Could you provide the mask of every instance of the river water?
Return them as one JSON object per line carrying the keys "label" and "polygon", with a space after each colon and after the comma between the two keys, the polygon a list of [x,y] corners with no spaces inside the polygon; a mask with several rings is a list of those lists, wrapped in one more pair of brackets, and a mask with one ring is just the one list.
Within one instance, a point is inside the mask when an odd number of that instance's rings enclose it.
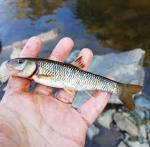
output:
{"label": "river water", "polygon": [[[150,4],[149,0],[128,0],[126,1],[122,0],[120,1],[112,0],[59,0],[0,0],[0,44],[2,47],[10,44],[16,41],[28,38],[37,34],[48,31],[53,28],[60,28],[60,37],[68,36],[72,38],[75,42],[74,49],[80,49],[84,47],[87,47],[93,50],[94,54],[104,54],[112,52],[116,52],[134,49],[135,48],[141,48],[145,50],[146,54],[144,64],[146,74],[144,86],[144,92],[147,98],[150,98],[150,89],[149,91],[150,83],[150,40]],[[52,50],[52,47],[50,47],[46,50]]]}
{"label": "river water", "polygon": [[[42,32],[45,32],[55,27],[60,28],[62,35],[71,37],[76,40],[77,39],[85,42],[88,40],[96,41],[91,45],[87,44],[87,47],[91,47],[96,53],[101,53],[106,52],[128,50],[135,48],[143,48],[146,52],[146,58],[144,64],[146,66],[150,66],[150,42],[149,44],[150,33],[149,29],[150,25],[150,4],[148,0],[142,0],[144,1],[137,0],[119,1],[111,0],[113,1],[105,0],[94,0],[94,4],[92,0],[29,0],[1,0],[0,3],[0,40],[3,46],[10,44],[16,41],[31,37],[31,36],[36,35]],[[101,47],[94,49],[97,40]]]}
{"label": "river water", "polygon": [[[4,46],[12,43],[18,40],[22,40],[38,34],[42,32],[45,32],[53,28],[60,28],[60,37],[68,36],[72,38],[75,42],[75,49],[80,49],[84,47],[87,47],[93,50],[94,54],[103,54],[111,52],[115,52],[129,50],[136,48],[141,48],[145,50],[146,54],[144,62],[146,77],[144,91],[145,95],[150,95],[149,85],[148,81],[150,80],[149,74],[150,68],[150,44],[149,40],[150,36],[150,4],[148,0],[130,0],[126,1],[104,0],[95,0],[94,2],[91,0],[25,0],[0,0],[0,45]],[[48,47],[46,53],[48,50],[52,50],[52,47]]]}

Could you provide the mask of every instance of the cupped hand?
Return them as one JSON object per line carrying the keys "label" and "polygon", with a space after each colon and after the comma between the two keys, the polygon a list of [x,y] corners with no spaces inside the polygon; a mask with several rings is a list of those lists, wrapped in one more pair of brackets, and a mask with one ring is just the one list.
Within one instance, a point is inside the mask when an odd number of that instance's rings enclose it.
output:
{"label": "cupped hand", "polygon": [[[3,138],[7,143],[9,145],[17,147],[54,147],[79,147],[84,146],[86,134],[88,128],[102,112],[108,101],[110,94],[105,92],[97,91],[95,93],[91,98],[78,109],[74,109],[71,104],[73,100],[74,96],[62,89],[58,90],[56,96],[54,97],[51,95],[53,90],[52,88],[37,84],[34,90],[30,93],[29,89],[31,82],[30,80],[17,77],[11,77],[9,79],[4,97],[2,99],[0,107],[0,119],[7,121],[6,126],[2,129],[0,126],[0,134],[4,134]],[[59,61],[64,62],[69,55],[73,47],[73,41],[69,38],[62,38],[59,42],[54,49],[50,55],[49,59],[55,60]],[[42,47],[42,43],[38,37],[32,37],[27,43],[23,49],[20,56],[23,57],[37,57]],[[84,66],[82,70],[86,70],[93,56],[92,51],[84,47],[79,54],[78,57],[82,56]]]}

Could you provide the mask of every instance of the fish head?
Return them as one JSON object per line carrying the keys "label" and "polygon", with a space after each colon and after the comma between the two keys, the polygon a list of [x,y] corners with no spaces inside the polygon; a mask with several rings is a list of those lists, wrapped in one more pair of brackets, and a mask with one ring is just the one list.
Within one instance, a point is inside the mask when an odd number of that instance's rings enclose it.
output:
{"label": "fish head", "polygon": [[29,77],[35,72],[36,68],[36,62],[33,60],[32,60],[25,58],[14,58],[16,59],[11,59],[6,62],[6,66],[8,70],[10,75],[22,77],[26,78]]}

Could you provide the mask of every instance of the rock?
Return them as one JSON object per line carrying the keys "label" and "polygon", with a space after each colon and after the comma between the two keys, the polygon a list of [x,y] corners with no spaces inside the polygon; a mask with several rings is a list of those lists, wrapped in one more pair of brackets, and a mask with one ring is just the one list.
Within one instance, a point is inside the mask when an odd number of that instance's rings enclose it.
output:
{"label": "rock", "polygon": [[54,39],[60,34],[60,30],[57,28],[55,28],[51,30],[50,31],[39,34],[38,37],[43,41],[41,42],[46,42],[50,41]]}
{"label": "rock", "polygon": [[20,54],[22,49],[17,47],[16,47],[14,48],[13,49],[13,50],[10,56],[11,59],[18,58]]}
{"label": "rock", "polygon": [[[58,36],[60,32],[59,29],[55,28],[56,29],[53,29],[47,32],[42,33],[36,36],[40,38],[43,43],[50,41],[54,39]],[[14,49],[18,48],[22,49],[28,40],[29,39],[24,39],[26,40],[18,41],[17,41],[11,45],[4,47],[3,46],[3,50],[8,50],[6,49],[13,48],[11,49],[16,48]]]}
{"label": "rock", "polygon": [[143,120],[145,117],[145,112],[139,109],[135,109],[135,113],[137,114],[139,118]]}
{"label": "rock", "polygon": [[92,140],[94,136],[98,134],[100,130],[99,131],[99,127],[98,129],[94,124],[92,125],[91,126],[88,130],[87,134],[90,140]]}
{"label": "rock", "polygon": [[146,130],[150,130],[150,111],[147,109],[145,109],[137,107],[137,109],[131,113],[130,112],[130,116],[127,118],[129,119],[133,122],[139,127],[145,125],[146,129]]}
{"label": "rock", "polygon": [[125,142],[129,140],[131,136],[127,133],[125,131],[124,136],[124,140],[123,138],[124,142]]}
{"label": "rock", "polygon": [[113,53],[100,56],[95,56],[90,66],[89,71],[91,71],[97,74],[100,74],[106,76],[110,75],[115,78],[115,80],[125,83],[130,83],[143,84],[144,78],[144,72],[143,68],[142,68],[145,51],[144,51],[141,49],[137,49],[126,52],[118,53]]}
{"label": "rock", "polygon": [[138,136],[139,134],[139,132],[137,126],[133,123],[125,116],[121,113],[115,113],[114,116],[114,120],[119,128],[119,129],[127,132],[131,135],[134,136]]}
{"label": "rock", "polygon": [[146,139],[147,135],[146,131],[146,127],[143,123],[143,125],[139,126],[140,136],[145,139]]}
{"label": "rock", "polygon": [[8,79],[9,77],[9,73],[5,65],[6,62],[3,62],[0,67],[0,81],[1,83],[5,83]]}
{"label": "rock", "polygon": [[[131,51],[119,53],[112,53],[104,55],[100,55],[102,56],[95,55],[93,60],[89,67],[88,71],[93,72],[93,73],[105,76],[110,76],[114,77],[114,79],[120,82],[127,83],[138,84],[142,85],[144,80],[144,71],[142,66],[145,52],[141,49],[136,49]],[[88,99],[89,97],[85,95],[80,93],[80,94],[77,95],[75,100],[73,104],[73,106],[75,106],[77,107],[82,104],[83,100],[83,98],[87,99],[83,101],[89,100]],[[113,95],[110,100],[110,103],[114,103],[119,104],[121,103],[119,99],[114,95]],[[76,55],[76,52],[75,53]]]}
{"label": "rock", "polygon": [[[123,137],[122,133],[117,130],[117,128],[114,128],[110,130],[106,129],[108,128],[100,127],[100,133],[93,138],[93,143],[96,143],[95,144],[96,146],[94,147],[115,147],[119,144],[117,143],[124,138]],[[93,146],[90,147],[92,147],[95,145],[93,144]]]}
{"label": "rock", "polygon": [[[50,30],[50,31],[42,33],[36,36],[39,37],[44,44],[47,42],[54,40],[59,34],[60,33],[59,29],[55,29],[57,28]],[[11,45],[11,48],[13,48],[13,55],[12,53],[11,58],[15,58],[14,57],[16,58],[18,56],[19,58],[19,54],[24,46],[28,40],[29,39],[24,39],[26,40],[18,41],[16,42]]]}
{"label": "rock", "polygon": [[128,112],[122,112],[123,116],[128,117],[130,116],[130,113]]}
{"label": "rock", "polygon": [[129,141],[126,143],[130,146],[128,147],[149,147],[149,144],[145,143],[143,143],[141,144],[140,142],[136,141]]}
{"label": "rock", "polygon": [[99,118],[98,116],[97,122],[106,128],[110,129],[110,125],[113,119],[112,120],[112,115],[117,111],[115,109],[111,109],[101,114]]}
{"label": "rock", "polygon": [[122,141],[121,141],[118,146],[119,147],[127,147],[127,145]]}

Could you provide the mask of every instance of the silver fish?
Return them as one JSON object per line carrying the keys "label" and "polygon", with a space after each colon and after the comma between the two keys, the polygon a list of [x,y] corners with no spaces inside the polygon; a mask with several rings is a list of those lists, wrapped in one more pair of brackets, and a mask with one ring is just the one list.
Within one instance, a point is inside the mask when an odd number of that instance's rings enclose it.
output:
{"label": "silver fish", "polygon": [[6,65],[10,73],[10,75],[24,78],[28,78],[33,80],[38,83],[48,86],[60,88],[65,88],[65,89],[81,91],[84,90],[100,90],[116,94],[120,99],[130,110],[134,110],[135,106],[133,98],[133,94],[134,95],[142,90],[142,86],[138,85],[124,84],[107,78],[102,76],[98,75],[82,70],[78,67],[74,66],[70,64],[60,62],[46,59],[36,58],[15,58],[17,59],[12,59],[7,61]]}

